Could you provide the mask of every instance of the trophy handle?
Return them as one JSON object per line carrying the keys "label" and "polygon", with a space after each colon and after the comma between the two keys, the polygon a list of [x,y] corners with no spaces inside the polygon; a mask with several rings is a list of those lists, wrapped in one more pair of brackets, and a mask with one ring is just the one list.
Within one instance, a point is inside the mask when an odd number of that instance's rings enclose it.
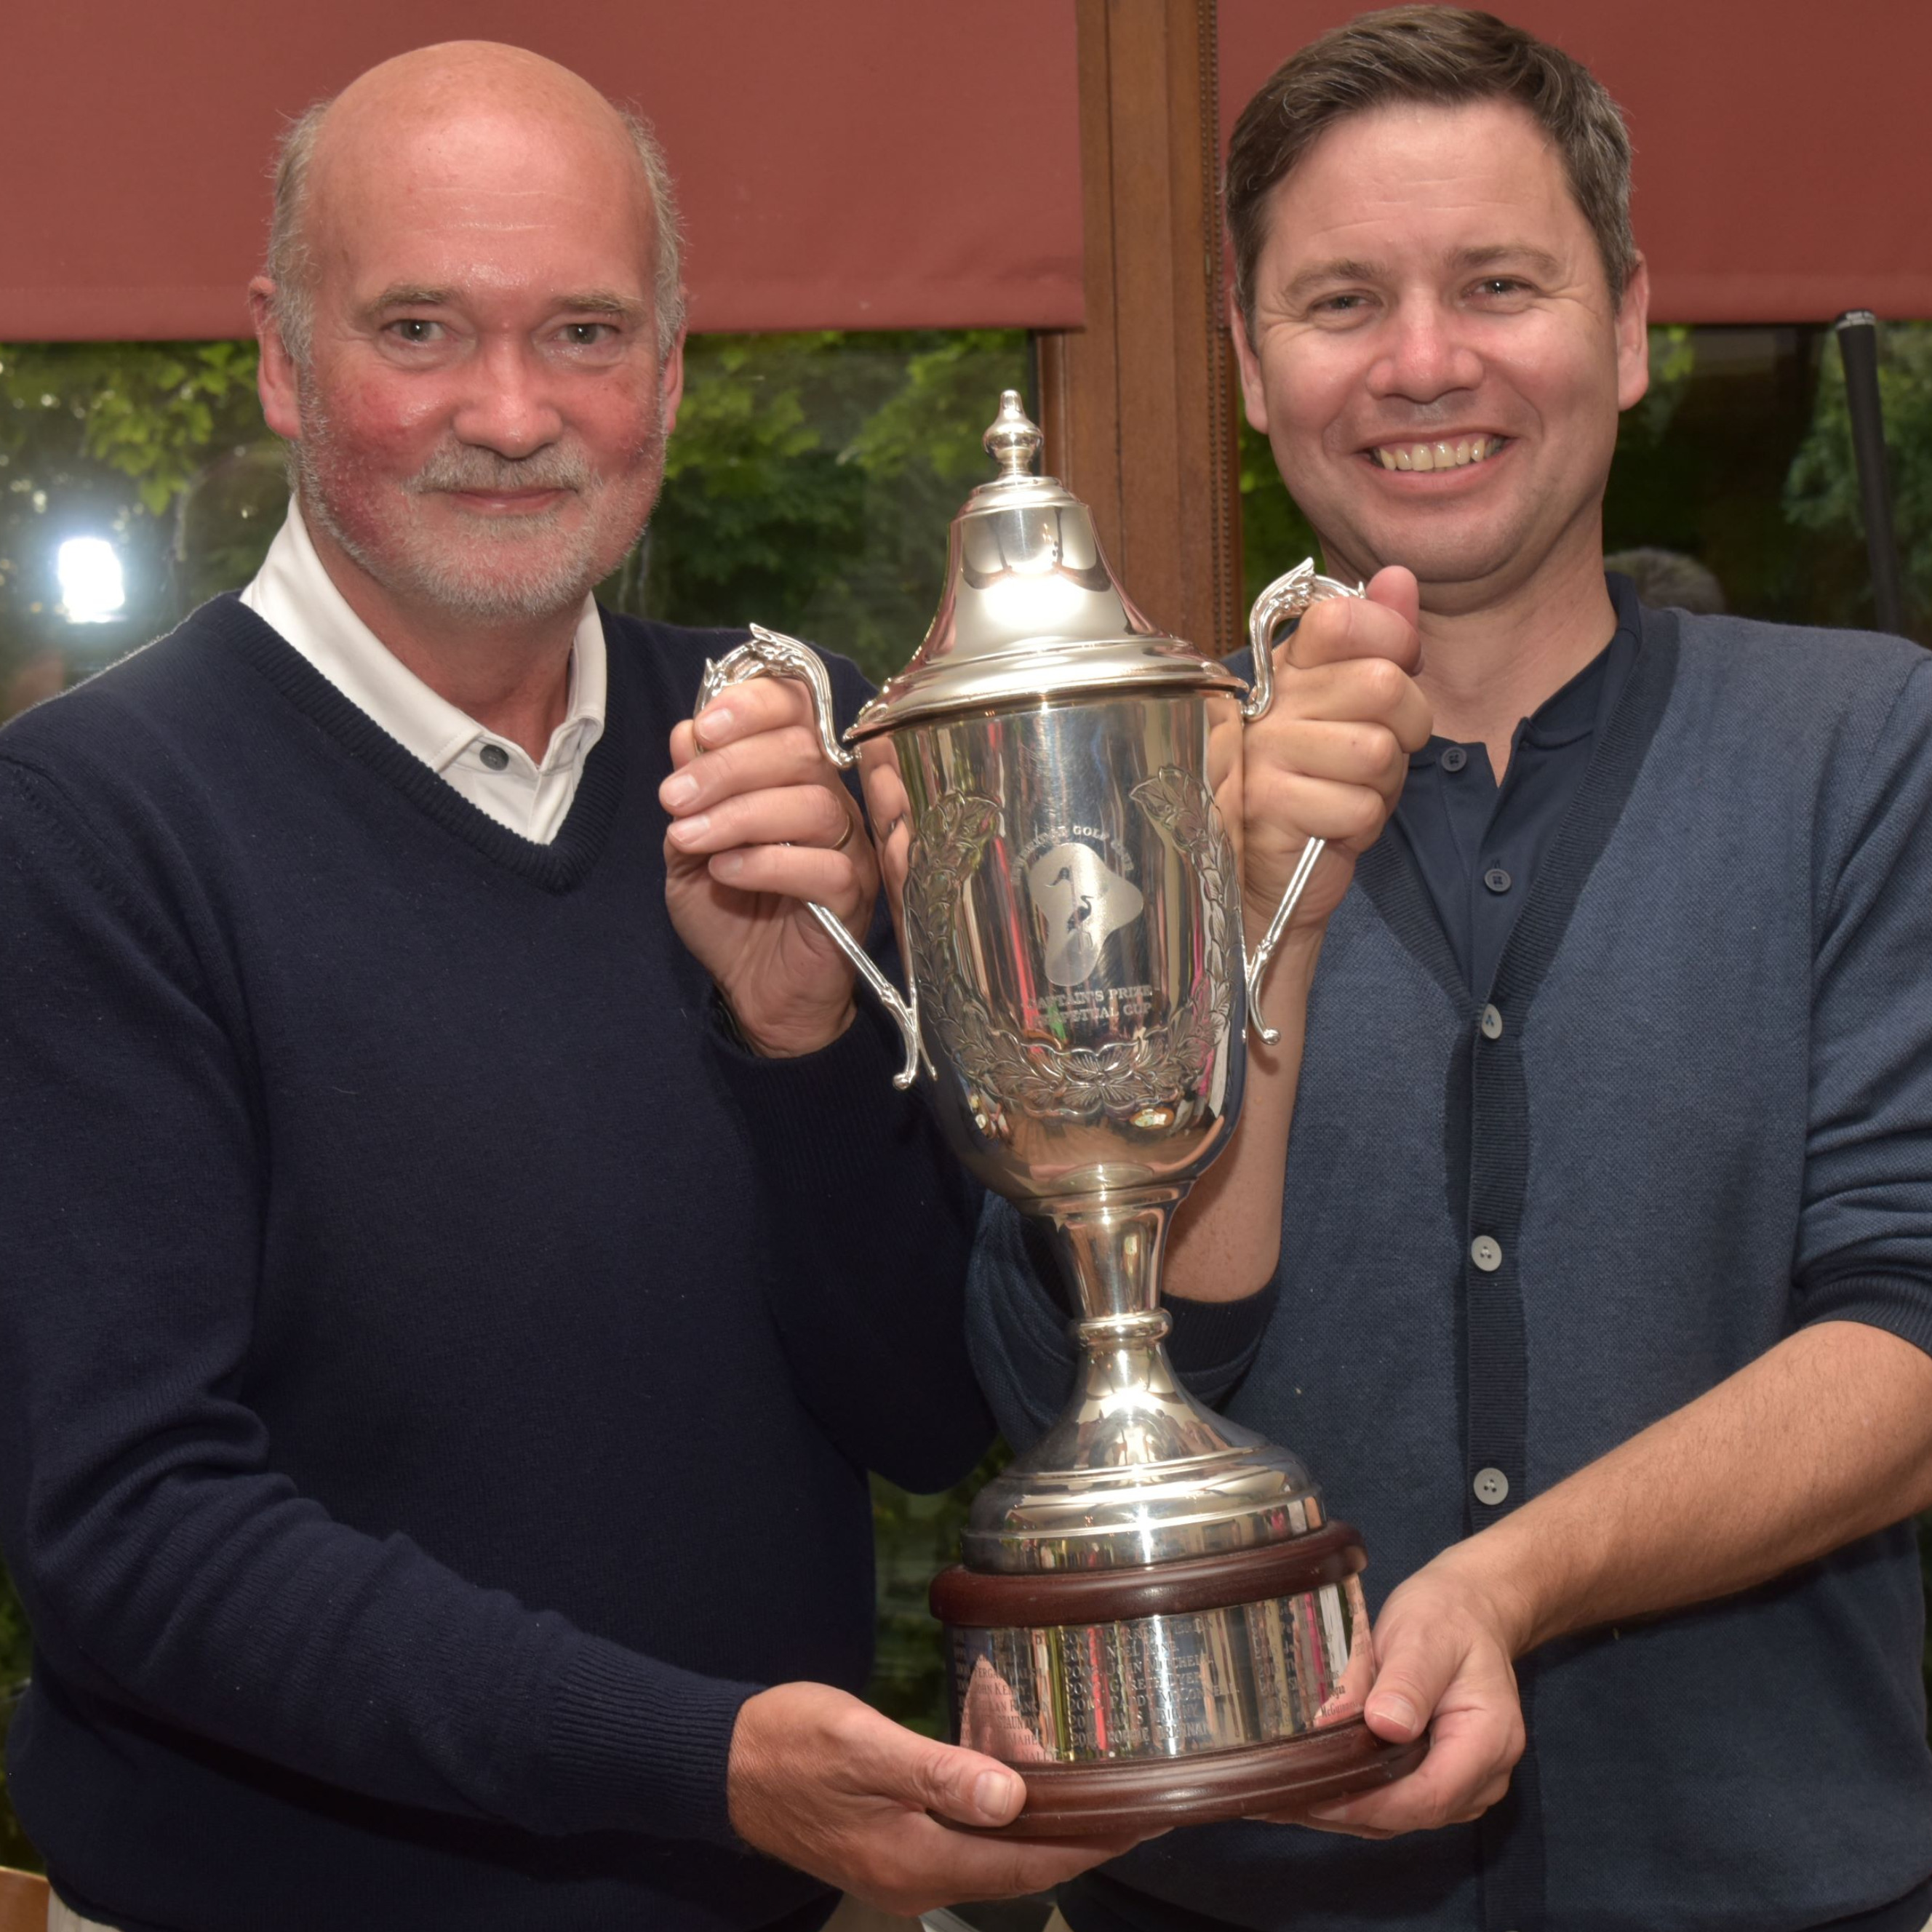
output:
{"label": "trophy handle", "polygon": [[[856,763],[855,754],[840,743],[835,730],[832,688],[824,663],[814,652],[800,641],[752,623],[751,641],[736,647],[717,662],[706,661],[694,710],[695,717],[730,687],[764,676],[790,676],[806,684],[822,750],[836,769],[848,770]],[[923,1058],[920,1032],[916,985],[910,998],[903,998],[836,914],[821,903],[806,902],[808,909],[899,1027],[906,1054],[904,1066],[893,1078],[895,1088],[903,1091],[914,1084]]]}
{"label": "trophy handle", "polygon": [[[1249,695],[1240,707],[1244,724],[1264,716],[1272,704],[1274,688],[1272,652],[1275,631],[1283,621],[1299,618],[1313,603],[1340,596],[1362,596],[1364,586],[1352,586],[1316,572],[1312,559],[1307,559],[1268,584],[1253,604],[1248,623],[1254,673]],[[1280,1030],[1268,1026],[1261,1015],[1259,997],[1262,978],[1326,844],[1324,840],[1314,837],[1307,842],[1262,940],[1246,961],[1249,1020],[1261,1042],[1270,1046],[1279,1042]]]}

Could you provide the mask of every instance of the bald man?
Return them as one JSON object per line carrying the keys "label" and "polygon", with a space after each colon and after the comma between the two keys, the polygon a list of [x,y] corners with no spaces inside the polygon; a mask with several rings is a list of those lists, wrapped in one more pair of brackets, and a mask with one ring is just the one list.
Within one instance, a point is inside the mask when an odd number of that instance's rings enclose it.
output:
{"label": "bald man", "polygon": [[[69,1918],[134,1932],[381,1932],[381,1928],[816,1927],[842,1887],[894,1910],[1052,1884],[1104,1850],[1004,1847],[934,1822],[999,1823],[1018,1808],[1018,1780],[991,1760],[912,1736],[862,1706],[872,1616],[867,1468],[917,1488],[956,1480],[991,1434],[959,1342],[965,1210],[915,1108],[890,1100],[890,1052],[800,901],[806,891],[862,927],[877,884],[850,799],[798,731],[799,700],[773,686],[686,724],[704,662],[736,640],[614,617],[590,598],[650,515],[680,394],[682,307],[669,185],[650,140],[575,76],[518,50],[464,43],[390,61],[295,126],[282,155],[268,271],[253,284],[266,416],[291,450],[296,499],[260,576],[133,658],[0,736],[0,1542],[35,1629],[36,1672],[12,1737],[10,1789]],[[863,688],[834,664],[848,713]]]}

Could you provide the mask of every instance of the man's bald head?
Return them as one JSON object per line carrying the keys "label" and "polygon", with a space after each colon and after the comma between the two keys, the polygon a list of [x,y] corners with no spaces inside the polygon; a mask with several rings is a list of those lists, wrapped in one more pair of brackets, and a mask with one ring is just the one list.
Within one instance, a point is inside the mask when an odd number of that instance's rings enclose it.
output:
{"label": "man's bald head", "polygon": [[258,380],[266,422],[290,444],[302,518],[330,574],[392,626],[480,624],[508,635],[562,621],[634,544],[654,506],[682,379],[676,256],[661,162],[618,111],[574,74],[524,51],[479,42],[423,49],[370,70],[297,130],[283,163],[273,271],[251,286],[262,352]]}
{"label": "man's bald head", "polygon": [[668,164],[648,125],[636,115],[614,106],[572,71],[525,50],[486,41],[444,43],[399,56],[367,71],[338,96],[311,106],[289,127],[278,152],[267,274],[275,286],[273,313],[284,342],[298,366],[309,362],[314,286],[314,202],[318,192],[326,195],[330,165],[392,146],[406,130],[472,117],[510,116],[585,142],[621,143],[637,169],[650,206],[657,332],[660,356],[668,352],[684,325],[679,218]]}

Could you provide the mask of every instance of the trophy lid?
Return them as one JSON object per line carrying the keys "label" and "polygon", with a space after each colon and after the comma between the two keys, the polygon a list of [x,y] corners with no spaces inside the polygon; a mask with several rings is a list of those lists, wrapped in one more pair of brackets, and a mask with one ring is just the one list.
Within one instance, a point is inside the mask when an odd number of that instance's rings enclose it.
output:
{"label": "trophy lid", "polygon": [[1135,607],[1100,552],[1088,508],[1055,478],[1031,474],[1042,434],[1026,416],[1018,392],[1007,390],[983,442],[1000,473],[974,490],[952,525],[947,580],[937,614],[913,662],[862,710],[846,736],[854,742],[920,719],[1106,691],[1183,686],[1244,691],[1241,680],[1192,644],[1163,634]]}

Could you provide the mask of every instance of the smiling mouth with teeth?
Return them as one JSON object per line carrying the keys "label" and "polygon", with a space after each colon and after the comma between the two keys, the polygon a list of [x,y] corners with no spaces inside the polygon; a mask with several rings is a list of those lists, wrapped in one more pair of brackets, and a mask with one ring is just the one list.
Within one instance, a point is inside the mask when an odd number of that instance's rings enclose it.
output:
{"label": "smiling mouth with teeth", "polygon": [[1492,435],[1462,438],[1454,442],[1438,441],[1376,447],[1368,454],[1386,470],[1429,471],[1458,468],[1485,460],[1502,448],[1508,439]]}

